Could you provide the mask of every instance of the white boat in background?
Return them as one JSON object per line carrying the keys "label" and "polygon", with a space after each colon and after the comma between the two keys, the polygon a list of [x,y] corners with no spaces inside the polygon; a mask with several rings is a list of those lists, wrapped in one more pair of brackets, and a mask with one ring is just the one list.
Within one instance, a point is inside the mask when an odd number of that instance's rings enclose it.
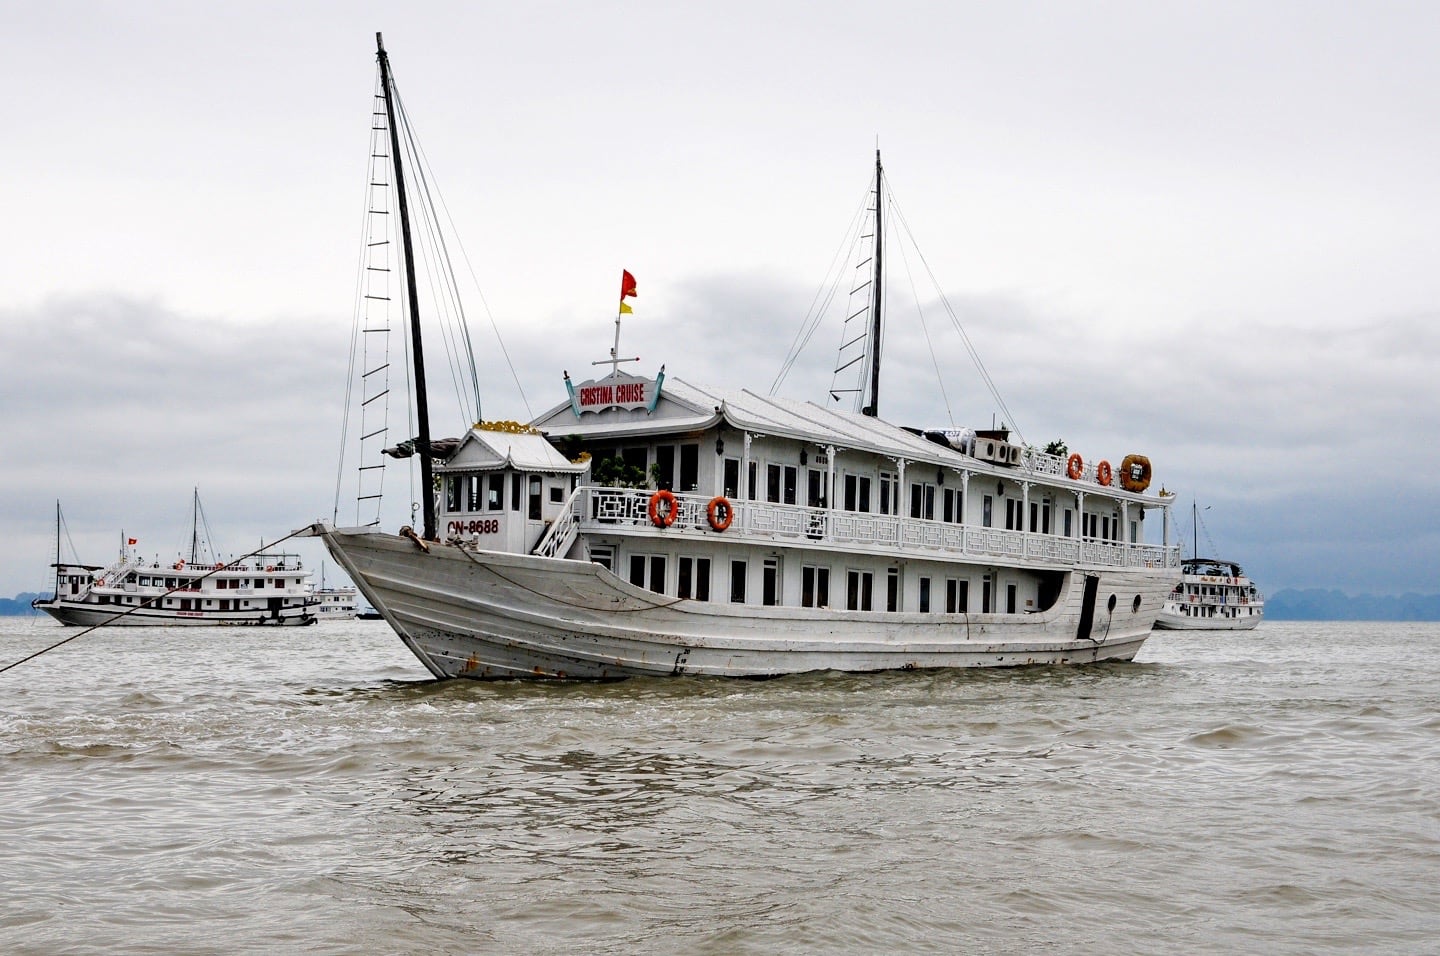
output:
{"label": "white boat in background", "polygon": [[[568,397],[529,424],[482,423],[440,453],[421,402],[415,442],[421,478],[424,529],[393,534],[319,521],[311,528],[419,660],[437,677],[602,679],[644,675],[772,676],[827,669],[847,671],[1130,661],[1145,641],[1179,572],[1179,549],[1168,543],[1170,495],[1149,493],[1150,462],[1134,454],[1119,467],[1012,443],[1007,429],[951,432],[900,427],[878,418],[883,172],[876,154],[873,272],[866,366],[871,370],[859,412],[777,398],[733,386],[716,387],[620,372],[618,314],[608,376],[566,386]],[[381,117],[388,116],[392,155],[401,156],[387,56],[380,46]],[[636,284],[625,272],[618,311],[628,313]],[[423,352],[412,351],[417,398],[424,395]],[[419,329],[411,275],[411,328]],[[399,220],[407,246],[409,234],[402,201]],[[404,195],[403,174],[396,163],[395,188]]]}
{"label": "white boat in background", "polygon": [[356,589],[352,588],[321,588],[313,592],[318,601],[314,609],[314,613],[318,621],[351,620],[356,619],[358,608],[358,595]]}
{"label": "white boat in background", "polygon": [[325,566],[322,561],[320,586],[313,591],[317,602],[314,611],[315,616],[320,622],[356,619],[358,611],[358,591],[353,587],[327,587],[326,582]]}
{"label": "white boat in background", "polygon": [[[1263,618],[1265,598],[1236,562],[1192,556],[1181,562],[1182,577],[1169,596],[1156,623],[1156,628],[1176,630],[1248,630],[1257,627]],[[1192,504],[1192,555],[1198,555],[1198,536],[1200,513],[1197,504]]]}
{"label": "white boat in background", "polygon": [[1256,628],[1263,618],[1264,596],[1244,573],[1240,565],[1231,562],[1207,558],[1187,558],[1182,561],[1182,577],[1167,600],[1156,624],[1158,628],[1176,630],[1246,630]]}
{"label": "white boat in background", "polygon": [[[130,626],[306,625],[316,622],[312,580],[296,554],[260,553],[241,561],[227,563],[205,553],[193,528],[191,555],[161,562],[157,556],[147,559],[139,553],[137,539],[123,536],[118,559],[107,566],[61,562],[59,551],[61,515],[57,503],[57,550],[55,591],[51,597],[34,600],[31,605],[69,626],[123,625]],[[198,493],[194,502],[198,521]]]}

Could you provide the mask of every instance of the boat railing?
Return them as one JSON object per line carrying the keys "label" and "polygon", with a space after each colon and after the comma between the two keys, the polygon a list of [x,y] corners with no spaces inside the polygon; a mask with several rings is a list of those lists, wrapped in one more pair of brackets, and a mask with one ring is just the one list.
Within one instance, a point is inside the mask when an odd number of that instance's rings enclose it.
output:
{"label": "boat railing", "polygon": [[[1081,563],[1130,568],[1179,568],[1179,547],[1108,540],[1077,538],[1037,532],[981,527],[960,523],[747,500],[732,501],[733,521],[724,532],[711,527],[707,507],[711,497],[692,493],[676,493],[676,516],[666,527],[667,534],[723,535],[746,541],[788,539],[885,552],[898,550],[1052,563]],[[548,556],[562,555],[577,532],[622,527],[654,528],[648,509],[652,490],[581,486],[574,493],[535,551],[548,548]]]}
{"label": "boat railing", "polygon": [[580,525],[582,496],[582,490],[578,487],[571,494],[562,507],[561,512],[546,530],[533,550],[533,554],[544,557],[555,557],[565,555],[574,541]]}

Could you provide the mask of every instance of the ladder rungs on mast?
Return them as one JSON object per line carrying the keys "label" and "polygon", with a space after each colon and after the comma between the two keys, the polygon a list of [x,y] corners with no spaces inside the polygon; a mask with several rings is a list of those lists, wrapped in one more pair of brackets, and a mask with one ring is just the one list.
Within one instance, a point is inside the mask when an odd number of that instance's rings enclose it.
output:
{"label": "ladder rungs on mast", "polygon": [[387,362],[375,368],[362,373],[362,377],[367,378],[372,375],[388,369],[390,363]]}
{"label": "ladder rungs on mast", "polygon": [[372,437],[386,433],[388,429],[387,427],[381,427],[367,434],[361,436],[361,441],[365,441]]}
{"label": "ladder rungs on mast", "polygon": [[388,395],[388,389],[381,392],[370,398],[365,400],[361,403],[363,407],[375,401]]}

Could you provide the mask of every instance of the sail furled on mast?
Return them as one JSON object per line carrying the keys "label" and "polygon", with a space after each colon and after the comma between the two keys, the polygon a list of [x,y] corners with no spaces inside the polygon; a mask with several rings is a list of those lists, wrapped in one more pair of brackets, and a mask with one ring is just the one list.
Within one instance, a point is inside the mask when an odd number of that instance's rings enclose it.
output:
{"label": "sail furled on mast", "polygon": [[883,220],[884,180],[880,154],[877,149],[875,171],[871,189],[866,223],[858,237],[858,255],[854,264],[845,319],[842,324],[840,342],[829,394],[832,401],[839,403],[848,399],[852,410],[871,416],[878,416],[878,396],[881,344],[883,339],[882,313],[884,300],[883,243]]}

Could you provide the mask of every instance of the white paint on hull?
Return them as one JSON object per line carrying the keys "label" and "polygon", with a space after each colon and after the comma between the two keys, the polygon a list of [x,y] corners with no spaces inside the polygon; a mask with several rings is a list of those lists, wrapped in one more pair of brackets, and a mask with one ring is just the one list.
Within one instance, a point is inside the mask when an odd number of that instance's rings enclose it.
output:
{"label": "white paint on hull", "polygon": [[[333,555],[426,667],[438,677],[536,677],[593,679],[682,674],[761,677],[828,669],[847,671],[1085,663],[1132,659],[1148,636],[1173,581],[1173,572],[1143,569],[1075,568],[1069,586],[1050,610],[1032,614],[943,614],[866,612],[676,600],[633,587],[593,563],[431,545],[428,555],[407,539],[362,529],[344,530],[316,526]],[[1090,638],[1077,638],[1085,574],[1101,579]]]}

